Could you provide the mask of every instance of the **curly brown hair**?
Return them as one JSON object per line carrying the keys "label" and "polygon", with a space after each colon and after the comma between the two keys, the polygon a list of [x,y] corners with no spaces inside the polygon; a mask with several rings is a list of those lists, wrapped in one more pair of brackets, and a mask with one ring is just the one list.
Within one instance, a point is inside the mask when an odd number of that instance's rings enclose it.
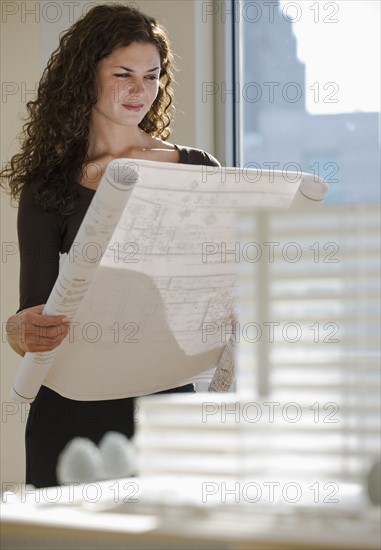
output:
{"label": "curly brown hair", "polygon": [[87,157],[90,116],[97,99],[95,80],[98,63],[119,47],[127,46],[134,42],[154,44],[159,50],[161,67],[158,94],[151,108],[139,125],[142,131],[165,140],[169,138],[173,107],[173,58],[166,30],[153,18],[145,15],[137,8],[115,4],[95,6],[60,37],[59,47],[53,52],[39,83],[36,100],[26,104],[28,114],[20,136],[21,152],[15,155],[0,173],[1,180],[6,181],[12,198],[18,199],[24,186],[30,186],[35,200],[39,207],[47,211],[57,210],[66,215],[74,209],[78,195],[78,186]]}

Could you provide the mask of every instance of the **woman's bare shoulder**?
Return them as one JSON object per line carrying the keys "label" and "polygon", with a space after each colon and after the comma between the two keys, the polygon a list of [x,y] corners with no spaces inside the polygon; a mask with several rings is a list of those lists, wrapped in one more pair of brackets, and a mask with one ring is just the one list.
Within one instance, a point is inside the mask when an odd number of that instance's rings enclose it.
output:
{"label": "woman's bare shoulder", "polygon": [[156,161],[177,163],[179,160],[179,151],[175,145],[155,137],[149,136],[144,148],[136,148],[136,150],[131,152],[131,156],[144,160],[149,160]]}

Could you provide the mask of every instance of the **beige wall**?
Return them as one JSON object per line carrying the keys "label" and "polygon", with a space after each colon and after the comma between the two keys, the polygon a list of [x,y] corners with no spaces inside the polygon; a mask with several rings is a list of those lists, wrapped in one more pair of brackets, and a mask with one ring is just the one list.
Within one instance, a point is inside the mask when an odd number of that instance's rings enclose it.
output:
{"label": "beige wall", "polygon": [[[33,98],[29,91],[34,89],[49,56],[58,43],[59,33],[70,26],[72,20],[80,15],[81,11],[78,7],[71,13],[63,8],[60,18],[52,9],[45,12],[46,17],[40,17],[48,2],[1,1],[1,70],[2,90],[1,115],[1,163],[5,162],[18,150],[16,137],[21,129],[20,115],[25,111],[25,102]],[[213,78],[212,29],[202,22],[198,0],[142,0],[134,2],[146,13],[154,16],[167,27],[176,57],[178,67],[176,93],[176,117],[170,142],[199,147],[214,153],[213,109],[201,101],[202,80]],[[1,393],[2,407],[1,430],[1,484],[22,482],[24,478],[24,435],[27,407],[12,403],[9,398],[11,383],[19,364],[19,358],[5,342],[5,320],[18,308],[18,280],[19,264],[17,252],[16,218],[17,210],[11,207],[7,196],[2,194],[1,209],[1,241],[2,245],[1,284],[1,310],[2,332],[1,361]],[[26,12],[25,8],[32,9],[37,5],[38,13]],[[81,5],[96,3],[81,0]]]}
{"label": "beige wall", "polygon": [[[17,136],[21,130],[22,122],[19,116],[25,112],[25,103],[33,97],[26,90],[33,90],[40,76],[40,29],[35,17],[27,17],[23,22],[21,18],[20,2],[1,2],[1,75],[2,87],[1,110],[1,163],[18,151]],[[19,266],[18,255],[14,253],[17,245],[16,224],[17,210],[9,205],[9,198],[2,193],[1,202],[1,244],[2,248],[1,279],[1,310],[2,332],[1,361],[1,398],[2,404],[1,427],[1,483],[21,481],[24,476],[24,447],[23,438],[26,416],[26,407],[12,403],[9,398],[11,383],[19,363],[18,357],[5,342],[5,320],[18,308],[18,276]],[[19,14],[11,15],[10,9],[19,10]]]}

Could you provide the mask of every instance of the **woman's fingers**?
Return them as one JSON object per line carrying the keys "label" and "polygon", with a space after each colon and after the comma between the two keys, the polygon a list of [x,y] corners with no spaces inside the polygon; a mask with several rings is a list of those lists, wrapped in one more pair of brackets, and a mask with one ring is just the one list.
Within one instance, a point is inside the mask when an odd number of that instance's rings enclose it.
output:
{"label": "woman's fingers", "polygon": [[27,325],[21,333],[21,344],[25,344],[25,351],[49,351],[59,345],[67,335],[69,331],[69,327],[61,325],[42,327],[38,325],[33,325],[29,327]]}
{"label": "woman's fingers", "polygon": [[231,325],[232,329],[232,334],[235,335],[236,333],[237,325],[237,321],[235,316],[233,312],[232,312],[230,316],[229,321]]}

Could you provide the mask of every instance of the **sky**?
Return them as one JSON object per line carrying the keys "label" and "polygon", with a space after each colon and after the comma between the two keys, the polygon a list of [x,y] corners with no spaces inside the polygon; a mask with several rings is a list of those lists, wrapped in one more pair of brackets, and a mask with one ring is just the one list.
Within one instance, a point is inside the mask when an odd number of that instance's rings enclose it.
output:
{"label": "sky", "polygon": [[292,27],[297,39],[297,56],[306,66],[306,109],[312,114],[329,114],[359,111],[364,112],[380,111],[380,10],[381,2],[377,0],[337,0],[333,2],[322,0],[315,1],[303,0],[296,2],[281,0],[282,14],[288,14],[294,21]]}

